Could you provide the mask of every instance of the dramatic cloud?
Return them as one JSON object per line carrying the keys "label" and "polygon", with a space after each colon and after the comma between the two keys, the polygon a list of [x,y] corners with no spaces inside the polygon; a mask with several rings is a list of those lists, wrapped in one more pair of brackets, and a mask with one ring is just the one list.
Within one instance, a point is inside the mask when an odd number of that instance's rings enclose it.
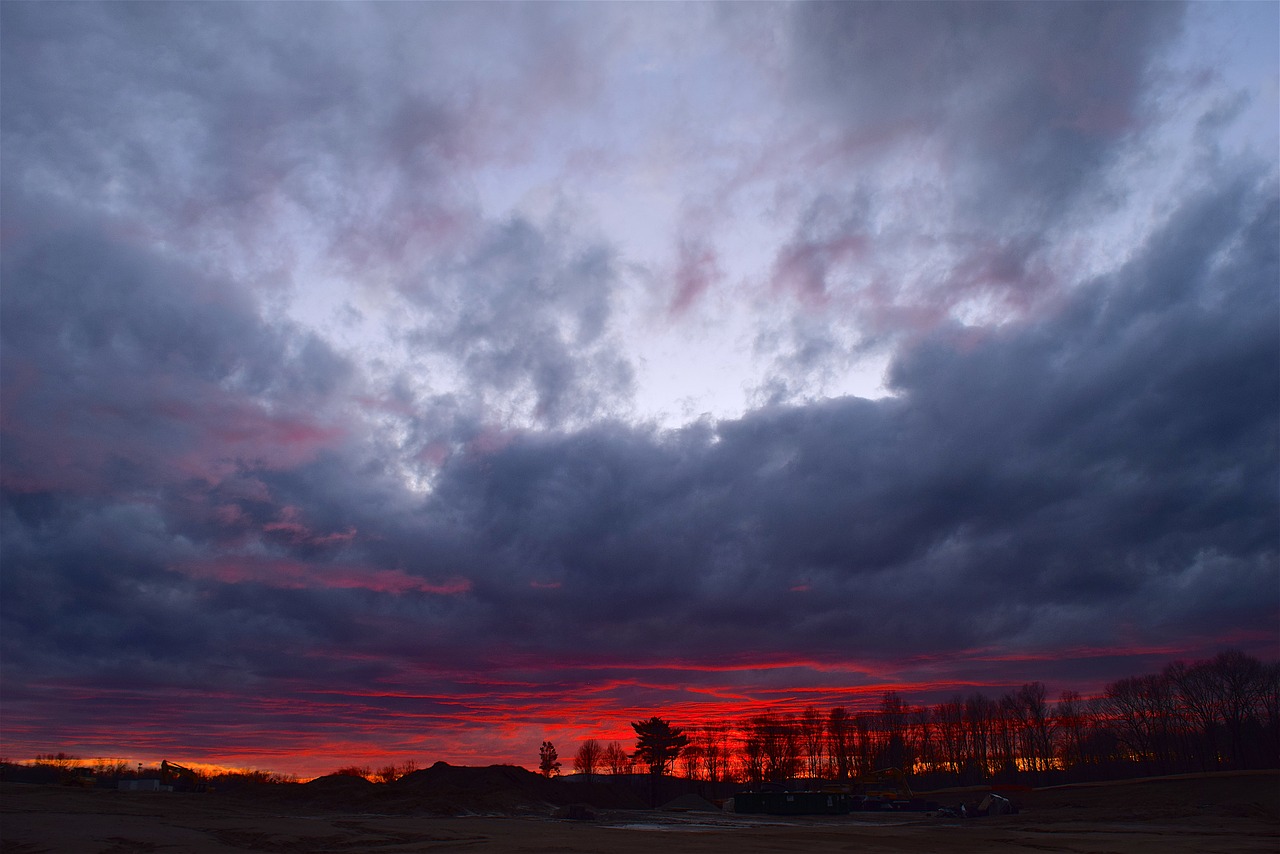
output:
{"label": "dramatic cloud", "polygon": [[821,4],[725,6],[215,5],[9,3],[0,8],[0,633],[6,756],[57,750],[254,764],[312,774],[384,756],[530,762],[544,736],[626,738],[627,721],[660,711],[684,720],[813,703],[859,705],[894,687],[915,701],[1036,680],[1085,691],[1158,662],[1236,647],[1273,659],[1280,613],[1280,189],[1275,6],[1142,4]]}

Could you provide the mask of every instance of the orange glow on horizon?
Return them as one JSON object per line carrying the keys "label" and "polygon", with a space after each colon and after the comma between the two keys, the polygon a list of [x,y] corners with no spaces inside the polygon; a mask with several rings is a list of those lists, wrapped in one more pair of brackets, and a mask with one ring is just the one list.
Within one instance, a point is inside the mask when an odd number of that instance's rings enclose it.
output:
{"label": "orange glow on horizon", "polygon": [[[797,715],[810,705],[825,712],[839,705],[854,714],[876,710],[885,691],[896,691],[908,706],[930,705],[978,691],[992,697],[1030,681],[1045,681],[1051,700],[1063,688],[1096,695],[1102,682],[1039,675],[1020,663],[1129,659],[1129,676],[1173,659],[1195,656],[1197,649],[1145,647],[1129,650],[1076,647],[1052,656],[1034,651],[973,650],[957,656],[913,657],[898,664],[780,656],[707,662],[646,659],[633,662],[594,656],[569,656],[535,665],[524,655],[502,665],[491,652],[481,664],[462,660],[445,667],[423,659],[362,683],[323,685],[309,679],[275,679],[271,696],[249,694],[232,687],[145,690],[132,687],[92,687],[53,680],[29,687],[65,709],[92,703],[102,714],[76,722],[74,739],[49,740],[44,721],[6,713],[3,753],[10,756],[62,751],[81,756],[129,756],[152,766],[164,758],[193,768],[252,769],[312,778],[349,765],[377,767],[411,760],[424,769],[440,759],[455,765],[508,764],[536,768],[538,744],[551,739],[568,761],[581,740],[617,741],[629,750],[635,739],[629,723],[657,714],[686,729],[721,723],[731,729],[759,714]],[[311,670],[333,661],[335,673],[385,662],[385,656],[359,651],[313,649],[299,655]]]}

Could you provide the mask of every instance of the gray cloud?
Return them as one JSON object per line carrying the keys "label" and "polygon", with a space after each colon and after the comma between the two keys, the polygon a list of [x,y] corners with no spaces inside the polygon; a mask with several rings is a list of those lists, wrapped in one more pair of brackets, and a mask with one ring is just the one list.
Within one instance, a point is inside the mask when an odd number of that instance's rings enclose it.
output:
{"label": "gray cloud", "polygon": [[1080,227],[1114,211],[1128,191],[1120,165],[1152,146],[1163,83],[1160,64],[1182,26],[1183,8],[1177,4],[811,3],[795,7],[787,79],[799,107],[797,119],[815,140],[802,149],[826,184],[797,194],[792,232],[776,253],[770,279],[777,294],[794,297],[803,320],[772,325],[758,338],[758,348],[777,353],[765,397],[795,400],[872,352],[891,352],[902,336],[913,336],[976,310],[1017,317],[1054,298],[1073,273],[1060,267],[1052,254],[1067,240],[1084,238]]}
{"label": "gray cloud", "polygon": [[1051,218],[1096,177],[1117,143],[1139,130],[1144,119],[1144,82],[1157,51],[1176,34],[1182,12],[1178,4],[1041,4],[949,3],[927,5],[888,3],[811,3],[796,8],[797,85],[836,110],[855,134],[937,138],[957,162],[956,187],[970,212],[986,219]]}
{"label": "gray cloud", "polygon": [[[436,501],[469,511],[468,524],[511,563],[498,565],[493,596],[507,606],[558,608],[603,645],[611,635],[626,649],[643,635],[655,650],[797,647],[836,656],[851,645],[866,655],[1055,638],[1120,643],[1070,614],[1123,615],[1152,632],[1169,630],[1148,603],[1168,600],[1170,590],[1210,582],[1201,565],[1251,588],[1256,620],[1277,606],[1259,570],[1276,559],[1276,407],[1280,359],[1276,336],[1275,186],[1242,181],[1188,205],[1129,266],[1075,293],[1059,313],[999,333],[940,331],[900,357],[891,374],[900,397],[879,402],[849,400],[762,411],[716,428],[660,437],[601,427],[567,439],[520,440],[506,449],[446,468]],[[1211,636],[1228,628],[1208,609],[1177,629]],[[558,598],[544,605],[521,586],[535,580],[559,582]]]}
{"label": "gray cloud", "polygon": [[609,334],[608,326],[618,284],[617,262],[608,244],[577,241],[555,226],[543,229],[522,218],[491,228],[455,263],[441,270],[432,270],[410,286],[409,297],[422,308],[421,318],[407,335],[410,346],[442,354],[458,367],[471,390],[482,395],[488,392],[528,405],[537,421],[554,427],[569,421],[581,422],[626,399],[631,389],[631,369]]}

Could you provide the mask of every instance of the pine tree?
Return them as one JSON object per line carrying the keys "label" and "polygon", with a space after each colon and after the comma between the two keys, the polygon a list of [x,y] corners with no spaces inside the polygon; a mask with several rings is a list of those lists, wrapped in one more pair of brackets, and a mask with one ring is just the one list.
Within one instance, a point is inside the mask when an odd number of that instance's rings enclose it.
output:
{"label": "pine tree", "polygon": [[549,778],[559,772],[561,763],[558,760],[558,754],[556,749],[551,741],[547,740],[542,743],[540,750],[540,756],[539,771],[545,776]]}

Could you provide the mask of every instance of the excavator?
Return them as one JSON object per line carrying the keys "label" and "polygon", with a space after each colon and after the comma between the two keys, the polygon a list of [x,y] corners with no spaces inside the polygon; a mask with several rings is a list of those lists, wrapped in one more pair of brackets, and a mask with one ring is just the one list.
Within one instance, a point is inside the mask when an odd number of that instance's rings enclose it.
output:
{"label": "excavator", "polygon": [[862,775],[855,780],[858,792],[869,800],[873,799],[891,804],[898,801],[910,801],[914,796],[907,782],[905,774],[899,768],[886,768]]}
{"label": "excavator", "polygon": [[886,768],[862,775],[854,781],[854,792],[861,797],[861,810],[910,810],[915,811],[937,809],[936,802],[922,800],[916,797],[909,786],[904,772],[897,768]]}
{"label": "excavator", "polygon": [[73,768],[64,772],[61,780],[62,785],[81,788],[94,788],[97,784],[97,778],[84,769]]}
{"label": "excavator", "polygon": [[174,791],[193,792],[205,792],[209,790],[207,784],[202,775],[195,771],[179,764],[162,760],[160,767],[162,785],[172,786]]}

